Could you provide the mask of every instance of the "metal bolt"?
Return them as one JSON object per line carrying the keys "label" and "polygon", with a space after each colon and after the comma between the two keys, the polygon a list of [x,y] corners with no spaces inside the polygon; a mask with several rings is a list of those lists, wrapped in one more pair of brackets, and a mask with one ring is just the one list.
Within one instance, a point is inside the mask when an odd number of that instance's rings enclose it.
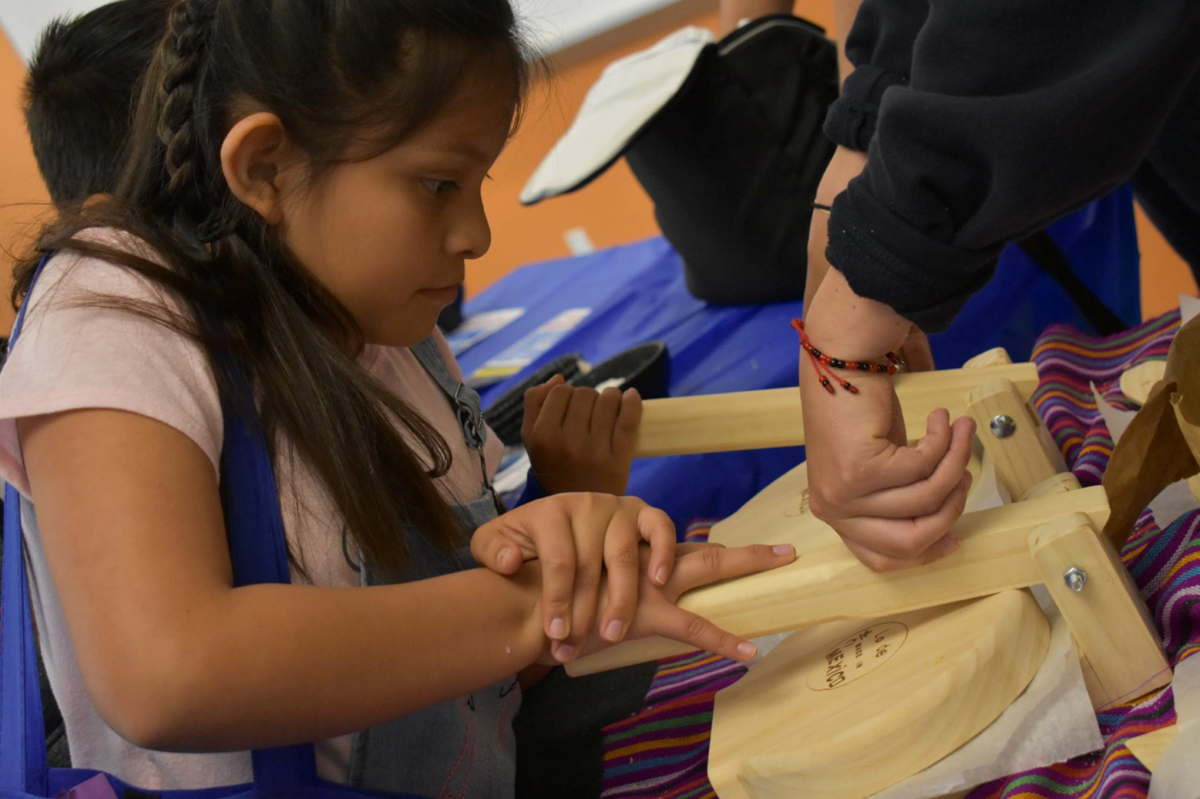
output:
{"label": "metal bolt", "polygon": [[1077,592],[1081,592],[1086,584],[1087,580],[1087,576],[1086,572],[1076,567],[1071,567],[1065,572],[1063,576],[1065,584],[1073,591]]}
{"label": "metal bolt", "polygon": [[1001,439],[1011,436],[1016,431],[1016,422],[1011,416],[1001,414],[995,417],[991,420],[990,429],[994,437]]}

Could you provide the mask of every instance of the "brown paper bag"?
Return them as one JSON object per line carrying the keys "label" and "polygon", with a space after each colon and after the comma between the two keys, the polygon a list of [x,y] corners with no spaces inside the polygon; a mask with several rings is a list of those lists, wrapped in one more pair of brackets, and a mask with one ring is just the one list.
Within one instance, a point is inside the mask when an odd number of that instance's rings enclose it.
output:
{"label": "brown paper bag", "polygon": [[[1200,317],[1196,317],[1178,332],[1169,352],[1165,377],[1152,390],[1144,406],[1130,424],[1113,453],[1103,480],[1112,512],[1105,531],[1119,549],[1126,541],[1143,509],[1166,487],[1200,473]],[[1172,520],[1159,520],[1165,524]]]}

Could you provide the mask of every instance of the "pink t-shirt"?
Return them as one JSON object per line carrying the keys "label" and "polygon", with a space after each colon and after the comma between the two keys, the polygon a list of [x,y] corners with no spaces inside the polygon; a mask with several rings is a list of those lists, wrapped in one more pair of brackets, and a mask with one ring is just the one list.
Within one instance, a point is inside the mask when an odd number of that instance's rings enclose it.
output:
{"label": "pink t-shirt", "polygon": [[[48,262],[30,298],[24,328],[0,376],[0,475],[28,498],[30,493],[15,422],[20,418],[86,408],[120,409],[148,417],[183,432],[203,450],[218,475],[224,423],[216,383],[203,350],[191,340],[159,324],[127,312],[77,304],[79,300],[96,294],[157,302],[178,311],[179,303],[138,275],[105,261],[65,251]],[[100,769],[146,790],[193,789],[250,782],[250,753],[208,754],[169,754],[140,749],[119,736],[103,721],[86,693],[58,598],[48,570],[33,505],[22,501],[35,618],[48,674],[64,718],[74,767]],[[285,458],[280,465],[281,502],[288,545],[301,557],[312,585],[356,588],[360,576],[347,564],[342,546],[340,517],[322,486],[306,468]],[[451,446],[454,466],[437,484],[447,499],[459,502],[477,499],[482,493],[478,454],[467,448],[449,400],[408,349],[370,345],[361,358],[362,366],[435,426]],[[323,778],[345,783],[349,763],[350,735],[317,743],[318,770]],[[145,245],[127,235],[106,229],[84,234],[152,258]],[[489,474],[494,474],[503,448],[496,436],[489,433],[486,451]],[[452,375],[462,378],[455,361],[439,333],[436,339]]]}

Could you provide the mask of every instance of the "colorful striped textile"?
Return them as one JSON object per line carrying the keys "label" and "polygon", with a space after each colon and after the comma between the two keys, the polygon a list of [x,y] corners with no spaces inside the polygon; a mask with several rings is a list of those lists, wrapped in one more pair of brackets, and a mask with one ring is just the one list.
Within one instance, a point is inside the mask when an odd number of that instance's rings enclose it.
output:
{"label": "colorful striped textile", "polygon": [[[696,654],[663,661],[649,690],[646,707],[638,715],[606,728],[603,796],[630,799],[708,799],[715,796],[705,774],[714,695],[746,672],[740,664],[708,655]],[[1033,402],[1082,484],[1098,485],[1114,446],[1092,396],[1091,383],[1111,405],[1123,410],[1135,409],[1120,391],[1119,378],[1127,368],[1147,360],[1164,360],[1180,321],[1177,311],[1152,320],[1124,334],[1108,338],[1090,337],[1068,327],[1052,327],[1040,339],[1033,355],[1042,380]],[[1150,775],[1130,753],[1125,741],[1175,722],[1170,688],[1136,702],[1098,715],[1107,746],[1104,751],[983,785],[970,794],[970,799],[1030,799],[1034,797],[1072,797],[1076,799],[1118,799],[1147,796]],[[1197,510],[1160,528],[1149,512],[1142,515],[1122,554],[1156,621],[1173,664],[1200,652],[1200,514]],[[705,540],[712,523],[697,523],[688,532],[687,541]]]}

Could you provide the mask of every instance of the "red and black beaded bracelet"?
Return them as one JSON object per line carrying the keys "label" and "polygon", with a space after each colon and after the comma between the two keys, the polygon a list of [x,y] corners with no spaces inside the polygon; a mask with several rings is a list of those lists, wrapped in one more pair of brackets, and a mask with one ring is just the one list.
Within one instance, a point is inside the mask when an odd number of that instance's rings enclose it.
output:
{"label": "red and black beaded bracelet", "polygon": [[799,319],[792,319],[792,326],[799,334],[802,349],[809,355],[821,384],[830,394],[836,393],[831,381],[838,383],[844,389],[852,394],[858,394],[859,390],[848,381],[840,378],[833,373],[833,369],[892,375],[907,365],[892,352],[885,353],[889,364],[878,364],[867,362],[849,361],[832,357],[813,346],[806,333],[803,321]]}

